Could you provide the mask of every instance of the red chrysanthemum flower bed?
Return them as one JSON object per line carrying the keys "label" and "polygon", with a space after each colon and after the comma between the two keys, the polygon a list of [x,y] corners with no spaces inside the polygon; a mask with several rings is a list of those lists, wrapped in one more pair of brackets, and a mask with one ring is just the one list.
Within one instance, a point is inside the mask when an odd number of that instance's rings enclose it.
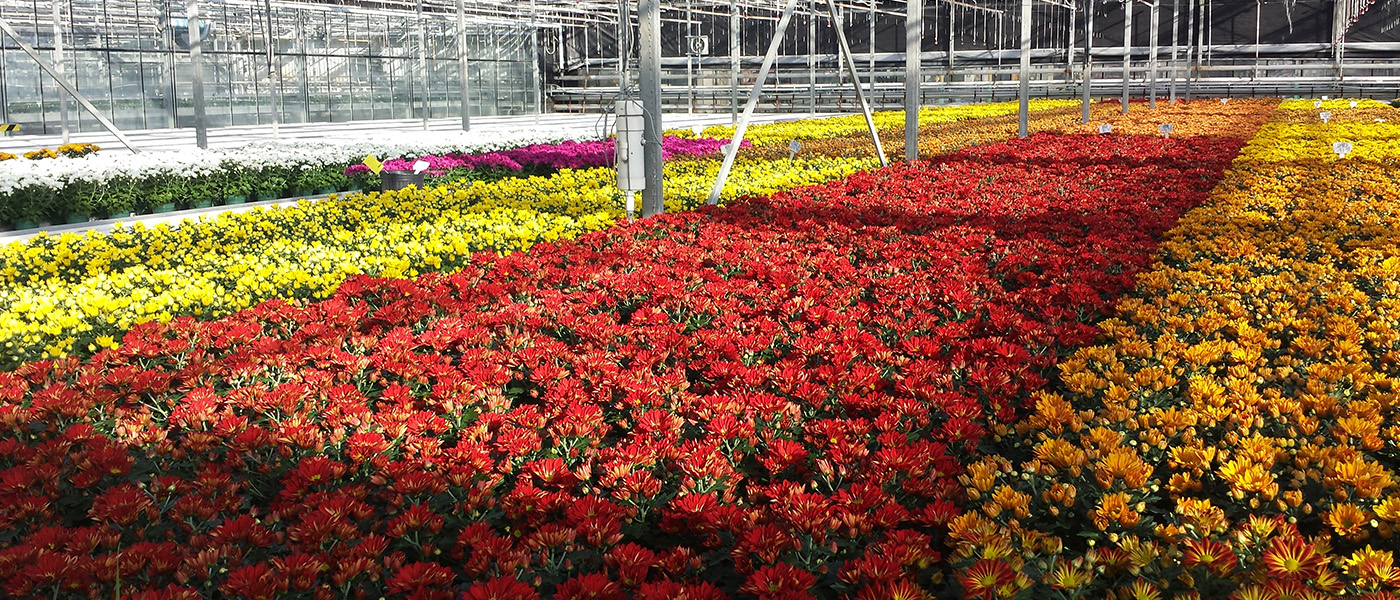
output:
{"label": "red chrysanthemum flower bed", "polygon": [[939,578],[943,525],[958,512],[960,463],[1016,413],[1065,351],[1094,338],[1093,324],[1151,259],[1156,237],[1205,196],[1238,148],[1239,142],[1117,137],[1037,136],[700,213],[673,215],[502,258],[482,254],[462,273],[407,281],[354,278],[329,300],[300,308],[276,301],[220,321],[141,325],[120,347],[89,359],[30,364],[0,378],[0,581],[7,596],[169,598],[703,598],[915,597]]}

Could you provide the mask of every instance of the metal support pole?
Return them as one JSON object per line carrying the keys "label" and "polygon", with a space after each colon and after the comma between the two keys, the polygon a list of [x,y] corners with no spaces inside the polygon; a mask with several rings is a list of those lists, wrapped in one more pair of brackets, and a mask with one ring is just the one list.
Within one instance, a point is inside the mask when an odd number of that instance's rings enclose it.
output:
{"label": "metal support pole", "polygon": [[1075,60],[1075,55],[1076,29],[1075,25],[1078,2],[1072,0],[1069,7],[1068,18],[1068,28],[1066,48],[1066,66],[1067,84],[1072,86],[1074,81],[1073,72]]}
{"label": "metal support pole", "polygon": [[469,99],[470,83],[470,75],[467,48],[467,39],[464,0],[456,0],[457,18],[457,39],[461,94],[461,125],[462,131],[470,131],[470,103]]}
{"label": "metal support pole", "polygon": [[740,66],[742,51],[739,33],[741,24],[737,0],[730,0],[729,43],[730,69],[731,126],[737,125],[739,116],[738,85],[740,74]]}
{"label": "metal support pole", "polygon": [[272,97],[272,130],[274,139],[279,139],[279,123],[281,119],[282,105],[282,78],[281,69],[276,66],[275,51],[276,43],[272,9],[270,4],[271,0],[264,0],[264,5],[267,29],[266,49],[267,49],[268,78],[270,87],[275,81],[276,88]]}
{"label": "metal support pole", "polygon": [[[53,53],[54,66],[60,77],[65,77],[65,63],[63,55],[60,0],[52,0],[52,24],[54,48]],[[69,100],[60,92],[59,97],[62,143],[67,145],[70,141]]]}
{"label": "metal support pole", "polygon": [[0,30],[11,37],[21,49],[27,54],[71,96],[129,150],[136,154],[140,152],[125,135],[108,119],[104,116],[83,96],[70,84],[66,81],[56,69],[45,61],[35,49],[26,43],[4,19],[0,17]]}
{"label": "metal support pole", "polygon": [[1149,44],[1150,48],[1149,67],[1149,108],[1156,109],[1159,41],[1159,0],[1152,0],[1150,19],[1150,39]]}
{"label": "metal support pole", "polygon": [[956,5],[949,3],[948,40],[948,71],[946,79],[952,82],[955,58],[955,37],[956,33],[955,26],[955,15]]}
{"label": "metal support pole", "polygon": [[808,56],[809,78],[809,113],[815,117],[817,110],[817,95],[816,90],[817,82],[816,35],[817,31],[816,24],[817,17],[816,6],[816,0],[811,0],[809,7],[808,32]]}
{"label": "metal support pole", "polygon": [[628,95],[628,67],[631,51],[630,47],[631,29],[631,11],[627,0],[618,0],[618,14],[619,20],[617,36],[617,52],[618,60],[617,69],[619,85],[620,98],[626,99]]}
{"label": "metal support pole", "polygon": [[1186,69],[1184,87],[1184,99],[1190,102],[1192,95],[1192,80],[1194,76],[1194,59],[1197,41],[1196,34],[1197,21],[1196,8],[1196,0],[1188,0],[1188,8],[1187,45],[1185,56]]}
{"label": "metal support pole", "polygon": [[908,0],[906,17],[905,72],[905,97],[904,101],[905,119],[905,160],[911,162],[918,160],[918,139],[921,81],[920,66],[921,68],[923,0]]}
{"label": "metal support pole", "polygon": [[1258,80],[1260,73],[1260,50],[1261,38],[1262,16],[1262,0],[1256,0],[1256,39],[1255,48],[1254,67],[1252,73],[1252,80]]}
{"label": "metal support pole", "polygon": [[662,214],[664,210],[662,126],[661,79],[661,13],[660,0],[639,0],[637,12],[639,24],[639,65],[640,91],[644,113],[644,131],[643,138],[646,187],[643,192],[643,217],[649,217]]}
{"label": "metal support pole", "polygon": [[1029,97],[1031,57],[1030,55],[1031,41],[1032,0],[1021,0],[1021,7],[1020,14],[1021,24],[1019,86],[1018,132],[1021,139],[1029,136]]}
{"label": "metal support pole", "polygon": [[537,127],[540,122],[540,116],[544,109],[544,85],[540,65],[541,60],[537,21],[536,4],[535,0],[531,0],[531,14],[530,19],[531,33],[530,38],[531,48],[530,57],[532,64],[532,74],[535,91],[534,123]]}
{"label": "metal support pole", "polygon": [[1123,0],[1125,11],[1125,17],[1123,51],[1123,66],[1121,107],[1122,113],[1127,114],[1129,110],[1130,93],[1129,89],[1130,79],[1132,39],[1132,28],[1133,0]]}
{"label": "metal support pole", "polygon": [[[788,0],[777,24],[772,40],[761,65],[743,113],[735,130],[717,177],[707,201],[709,205],[717,205],[722,192],[737,155],[749,122],[760,99],[766,79],[774,64],[785,32],[791,20],[799,0]],[[644,2],[655,2],[658,0],[640,0]]]}
{"label": "metal support pole", "polygon": [[866,99],[857,74],[856,64],[842,26],[843,24],[838,15],[835,0],[828,0],[827,4],[838,43],[838,47],[850,76],[852,85],[855,91],[856,97],[863,114],[874,146],[882,167],[888,165],[888,161],[883,149],[879,135],[873,120],[871,109]]}
{"label": "metal support pole", "polygon": [[1171,70],[1170,81],[1169,102],[1174,105],[1177,101],[1177,84],[1179,65],[1178,59],[1179,41],[1180,17],[1180,0],[1172,0],[1172,34],[1171,41],[1172,45],[1171,56]]}
{"label": "metal support pole", "polygon": [[200,30],[198,10],[198,0],[189,0],[186,9],[188,31],[190,66],[192,77],[192,90],[197,146],[201,148],[207,148],[207,117],[205,108],[202,61],[202,36]]}
{"label": "metal support pole", "polygon": [[876,47],[876,30],[877,0],[870,0],[869,5],[869,42],[868,65],[870,92],[873,100],[875,91],[876,77],[876,61],[875,57]]}
{"label": "metal support pole", "polygon": [[686,0],[686,19],[684,40],[685,50],[683,54],[686,60],[686,74],[688,105],[687,112],[693,114],[695,109],[694,61],[695,55],[689,43],[691,36],[695,35],[692,0]]}
{"label": "metal support pole", "polygon": [[1087,15],[1086,34],[1084,40],[1085,53],[1084,60],[1084,68],[1082,88],[1082,122],[1088,124],[1091,118],[1091,95],[1093,62],[1092,57],[1092,40],[1094,32],[1094,0],[1086,0],[1086,9]]}
{"label": "metal support pole", "polygon": [[419,69],[421,94],[422,128],[426,132],[429,128],[429,114],[427,81],[428,75],[426,63],[426,39],[425,24],[423,18],[423,0],[418,0],[417,5],[418,60]]}
{"label": "metal support pole", "polygon": [[1347,26],[1346,19],[1345,3],[1341,0],[1335,0],[1332,37],[1334,69],[1334,77],[1339,87],[1343,77],[1342,60],[1342,45],[1344,41]]}

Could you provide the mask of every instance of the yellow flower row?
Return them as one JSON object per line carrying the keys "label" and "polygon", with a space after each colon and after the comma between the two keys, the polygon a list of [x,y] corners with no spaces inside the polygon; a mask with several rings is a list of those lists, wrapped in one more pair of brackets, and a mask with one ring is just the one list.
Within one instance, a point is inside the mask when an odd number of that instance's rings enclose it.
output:
{"label": "yellow flower row", "polygon": [[[130,228],[111,233],[38,238],[27,245],[13,244],[0,251],[0,339],[8,365],[21,360],[59,356],[112,345],[120,333],[141,322],[183,315],[212,317],[229,314],[271,298],[314,299],[327,297],[347,276],[362,273],[386,277],[413,277],[423,272],[455,270],[475,251],[511,252],[605,228],[624,213],[611,169],[590,169],[537,177],[337,198],[239,214],[229,213],[178,227]],[[835,179],[875,166],[874,159],[815,159],[737,164],[722,197],[769,194],[784,189]],[[666,204],[671,211],[689,209],[705,202],[719,165],[712,161],[668,164]]]}
{"label": "yellow flower row", "polygon": [[[784,144],[792,140],[813,140],[847,136],[865,135],[868,131],[863,115],[849,115],[822,119],[809,119],[753,125],[746,129],[745,138],[758,146],[777,143]],[[920,125],[930,125],[1017,114],[1019,107],[1018,102],[1003,102],[950,106],[921,107],[919,114]],[[882,131],[891,130],[904,131],[904,110],[894,111],[879,111],[872,114],[877,129]],[[1032,100],[1031,111],[1037,111],[1079,106],[1079,100]],[[701,134],[706,137],[731,138],[734,133],[734,127],[726,125],[708,127]]]}
{"label": "yellow flower row", "polygon": [[[994,456],[972,464],[963,480],[975,505],[952,525],[955,563],[982,571],[999,562],[1021,573],[1006,594],[1048,595],[1177,598],[1230,597],[1267,599],[1356,597],[1400,589],[1400,569],[1394,564],[1400,520],[1400,299],[1400,256],[1393,232],[1400,228],[1400,175],[1387,156],[1324,160],[1312,158],[1330,152],[1332,125],[1266,125],[1203,206],[1188,213],[1163,245],[1160,261],[1118,307],[1119,317],[1101,323],[1106,343],[1081,349],[1060,364],[1063,393],[1040,393],[1033,411],[1013,429],[998,432],[1024,462]],[[1379,123],[1347,125],[1364,139],[1393,143],[1400,133]]]}

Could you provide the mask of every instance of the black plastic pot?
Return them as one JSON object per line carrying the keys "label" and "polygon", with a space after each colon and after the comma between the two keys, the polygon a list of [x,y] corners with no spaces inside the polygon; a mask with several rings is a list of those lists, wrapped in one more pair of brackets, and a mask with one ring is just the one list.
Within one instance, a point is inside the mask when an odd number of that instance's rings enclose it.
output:
{"label": "black plastic pot", "polygon": [[382,184],[380,188],[384,191],[398,190],[412,185],[421,189],[424,182],[424,173],[414,173],[410,171],[394,171],[384,170],[380,174]]}

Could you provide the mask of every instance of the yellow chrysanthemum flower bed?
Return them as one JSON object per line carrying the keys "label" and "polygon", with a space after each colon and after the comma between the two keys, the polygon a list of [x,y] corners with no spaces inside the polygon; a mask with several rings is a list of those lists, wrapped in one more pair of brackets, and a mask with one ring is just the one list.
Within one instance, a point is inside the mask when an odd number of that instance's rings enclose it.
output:
{"label": "yellow chrysanthemum flower bed", "polygon": [[[792,140],[816,140],[848,136],[868,135],[868,130],[863,115],[849,115],[822,119],[809,119],[753,125],[746,129],[745,138],[757,146],[786,143]],[[1017,114],[1020,106],[1016,101],[967,105],[922,107],[919,112],[919,124],[923,126]],[[901,135],[904,128],[904,111],[875,111],[872,116],[877,129],[884,133],[891,130]],[[1031,100],[1031,111],[1037,111],[1080,106],[1079,100],[1042,100]],[[733,138],[734,126],[722,125],[706,128],[701,135],[706,137]]]}
{"label": "yellow chrysanthemum flower bed", "polygon": [[[1341,124],[1269,124],[1259,132],[1206,204],[1188,213],[1164,243],[1160,260],[1118,308],[1119,317],[1102,322],[1103,344],[1082,349],[1060,364],[1063,393],[1040,393],[1033,411],[1013,429],[1000,430],[1002,453],[971,465],[963,479],[974,505],[952,525],[953,562],[969,572],[1004,566],[1023,575],[1006,585],[1005,596],[1046,597],[1265,598],[1389,598],[1400,586],[1394,551],[1400,544],[1400,250],[1400,177],[1389,149],[1400,132],[1383,124],[1349,121],[1349,104],[1333,110]],[[1340,160],[1326,157],[1338,127],[1379,148]]]}
{"label": "yellow chrysanthemum flower bed", "polygon": [[[624,212],[611,169],[563,170],[555,175],[344,197],[237,214],[231,213],[178,227],[128,228],[112,233],[37,238],[28,244],[13,244],[0,250],[0,337],[6,367],[21,361],[92,351],[115,344],[121,333],[140,322],[192,315],[206,318],[229,314],[268,299],[315,299],[327,297],[346,277],[362,273],[387,277],[412,277],[427,271],[452,271],[478,251],[512,252],[611,226]],[[761,194],[836,179],[877,165],[874,159],[815,158],[738,164],[722,198]],[[667,166],[667,206],[672,211],[693,208],[705,201],[719,165],[715,162],[677,162]]]}

